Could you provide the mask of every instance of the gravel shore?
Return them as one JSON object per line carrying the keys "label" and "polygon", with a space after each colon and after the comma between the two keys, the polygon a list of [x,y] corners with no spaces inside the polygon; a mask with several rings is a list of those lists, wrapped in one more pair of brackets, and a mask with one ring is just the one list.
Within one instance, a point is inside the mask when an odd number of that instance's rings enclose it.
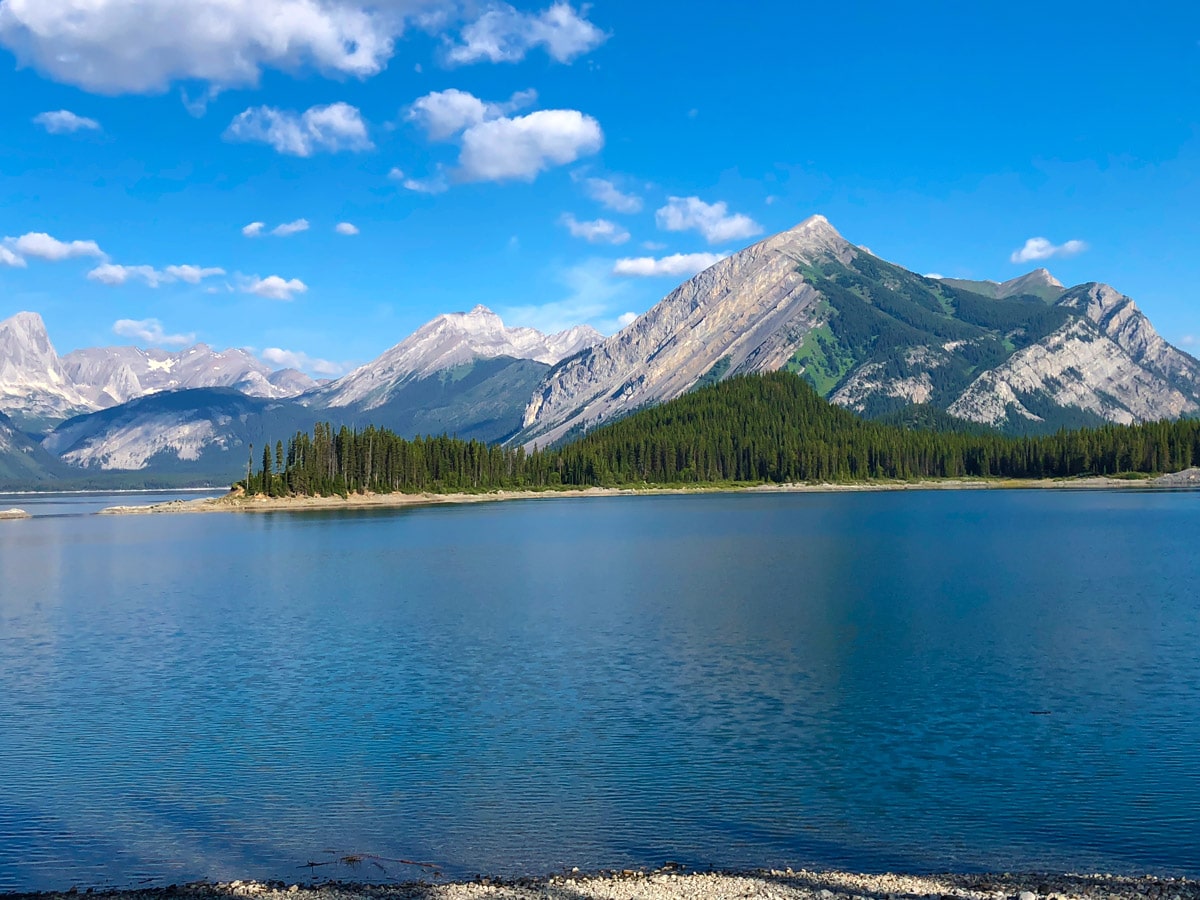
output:
{"label": "gravel shore", "polygon": [[1135,480],[1096,476],[1080,478],[1044,479],[946,479],[911,482],[874,482],[831,484],[786,484],[774,485],[619,488],[584,488],[533,490],[504,490],[482,493],[351,494],[348,498],[309,496],[267,498],[260,496],[246,497],[238,491],[221,497],[136,506],[124,505],[101,509],[101,515],[128,515],[170,513],[264,512],[318,510],[399,508],[417,506],[490,502],[507,500],[718,493],[822,493],[898,491],[1027,489],[1092,490],[1198,487],[1200,483],[1155,479]]}
{"label": "gravel shore", "polygon": [[[1200,881],[1176,878],[1075,875],[1014,874],[913,876],[774,870],[738,874],[682,872],[666,869],[651,872],[631,871],[595,876],[572,874],[509,881],[483,878],[473,882],[376,885],[341,883],[306,885],[244,881],[193,884],[143,890],[87,892],[86,896],[108,900],[228,900],[242,897],[257,900],[500,900],[776,900],[1028,900],[1200,900]],[[0,895],[6,900],[79,898],[80,892]]]}

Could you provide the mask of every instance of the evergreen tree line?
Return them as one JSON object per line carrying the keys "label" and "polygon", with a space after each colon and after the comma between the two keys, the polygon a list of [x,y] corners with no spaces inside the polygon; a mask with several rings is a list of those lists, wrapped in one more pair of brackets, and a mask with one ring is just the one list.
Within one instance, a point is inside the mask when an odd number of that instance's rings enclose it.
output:
{"label": "evergreen tree line", "polygon": [[1042,436],[1008,437],[991,433],[913,430],[863,419],[823,400],[805,380],[788,372],[734,377],[595,430],[561,448],[531,452],[444,436],[407,439],[373,427],[358,431],[318,423],[312,434],[298,433],[286,445],[264,446],[260,469],[249,472],[248,493],[276,496],[406,492],[448,492],[648,484],[690,484],[732,482],[819,482],[983,476],[1021,478],[1177,471],[1200,463],[1200,421],[1186,419],[1129,426],[1109,425]]}

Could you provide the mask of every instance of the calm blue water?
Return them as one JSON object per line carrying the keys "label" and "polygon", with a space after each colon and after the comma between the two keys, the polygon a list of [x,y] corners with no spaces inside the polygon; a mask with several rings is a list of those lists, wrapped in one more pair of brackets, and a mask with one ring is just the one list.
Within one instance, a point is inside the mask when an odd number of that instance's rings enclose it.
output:
{"label": "calm blue water", "polygon": [[303,868],[356,852],[435,863],[449,876],[678,863],[724,867],[779,865],[915,870],[1036,869],[1200,874],[1200,493],[1027,491],[819,495],[743,495],[535,501],[369,513],[126,517],[54,516],[0,524],[0,891],[215,878],[417,878],[423,871],[391,861]]}

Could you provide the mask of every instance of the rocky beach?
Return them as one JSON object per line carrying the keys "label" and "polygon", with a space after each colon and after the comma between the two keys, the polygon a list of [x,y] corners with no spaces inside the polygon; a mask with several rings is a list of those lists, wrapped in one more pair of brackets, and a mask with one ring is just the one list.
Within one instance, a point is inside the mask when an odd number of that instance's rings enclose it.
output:
{"label": "rocky beach", "polygon": [[800,493],[825,493],[878,491],[1028,489],[1097,490],[1142,488],[1175,489],[1200,487],[1200,470],[1194,469],[1153,479],[1128,479],[1099,476],[1051,479],[947,479],[904,482],[881,482],[728,486],[609,488],[594,487],[573,489],[515,490],[472,493],[430,493],[352,494],[344,498],[339,496],[246,497],[239,489],[221,497],[143,505],[118,505],[101,510],[102,515],[128,515],[179,513],[263,512],[401,508],[419,506],[541,499],[745,492]]}
{"label": "rocky beach", "polygon": [[[741,873],[689,872],[670,868],[654,871],[625,871],[586,875],[575,871],[547,877],[507,880],[482,877],[470,882],[443,883],[420,881],[392,884],[367,884],[332,882],[306,885],[255,881],[207,882],[162,888],[87,892],[88,897],[106,900],[229,900],[234,897],[261,900],[1195,900],[1200,897],[1200,881],[1185,878],[1083,874],[944,874],[934,875],[862,874],[784,869]],[[64,892],[1,895],[7,900],[54,900],[79,897],[79,890]]]}

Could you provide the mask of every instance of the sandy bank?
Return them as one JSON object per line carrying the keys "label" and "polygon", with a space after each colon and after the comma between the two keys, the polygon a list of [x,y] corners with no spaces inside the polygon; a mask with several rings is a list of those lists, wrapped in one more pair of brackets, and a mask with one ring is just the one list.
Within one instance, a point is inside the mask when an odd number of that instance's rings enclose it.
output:
{"label": "sandy bank", "polygon": [[[859,875],[846,873],[793,871],[789,869],[736,874],[701,873],[683,874],[672,871],[630,872],[600,876],[565,875],[509,881],[487,879],[466,883],[414,883],[382,885],[336,883],[308,886],[253,882],[205,883],[167,888],[89,893],[92,897],[116,900],[227,900],[238,896],[263,900],[536,900],[776,900],[1020,900],[1199,900],[1200,882],[1185,879],[1091,875]],[[1,895],[10,898],[79,897],[75,894]]]}
{"label": "sandy bank", "polygon": [[0,510],[0,520],[13,520],[31,518],[30,514],[24,510],[17,508]]}
{"label": "sandy bank", "polygon": [[284,498],[246,497],[237,491],[222,497],[136,506],[121,505],[102,509],[101,514],[124,515],[175,513],[260,512],[361,509],[386,509],[445,504],[458,504],[518,500],[542,500],[589,497],[641,496],[717,493],[817,493],[885,491],[1031,489],[1096,490],[1185,486],[1151,480],[1134,480],[1103,477],[1058,479],[949,479],[914,482],[879,482],[840,484],[799,484],[670,488],[599,488],[528,490],[504,490],[485,493],[404,493],[351,495],[347,497],[288,497]]}

